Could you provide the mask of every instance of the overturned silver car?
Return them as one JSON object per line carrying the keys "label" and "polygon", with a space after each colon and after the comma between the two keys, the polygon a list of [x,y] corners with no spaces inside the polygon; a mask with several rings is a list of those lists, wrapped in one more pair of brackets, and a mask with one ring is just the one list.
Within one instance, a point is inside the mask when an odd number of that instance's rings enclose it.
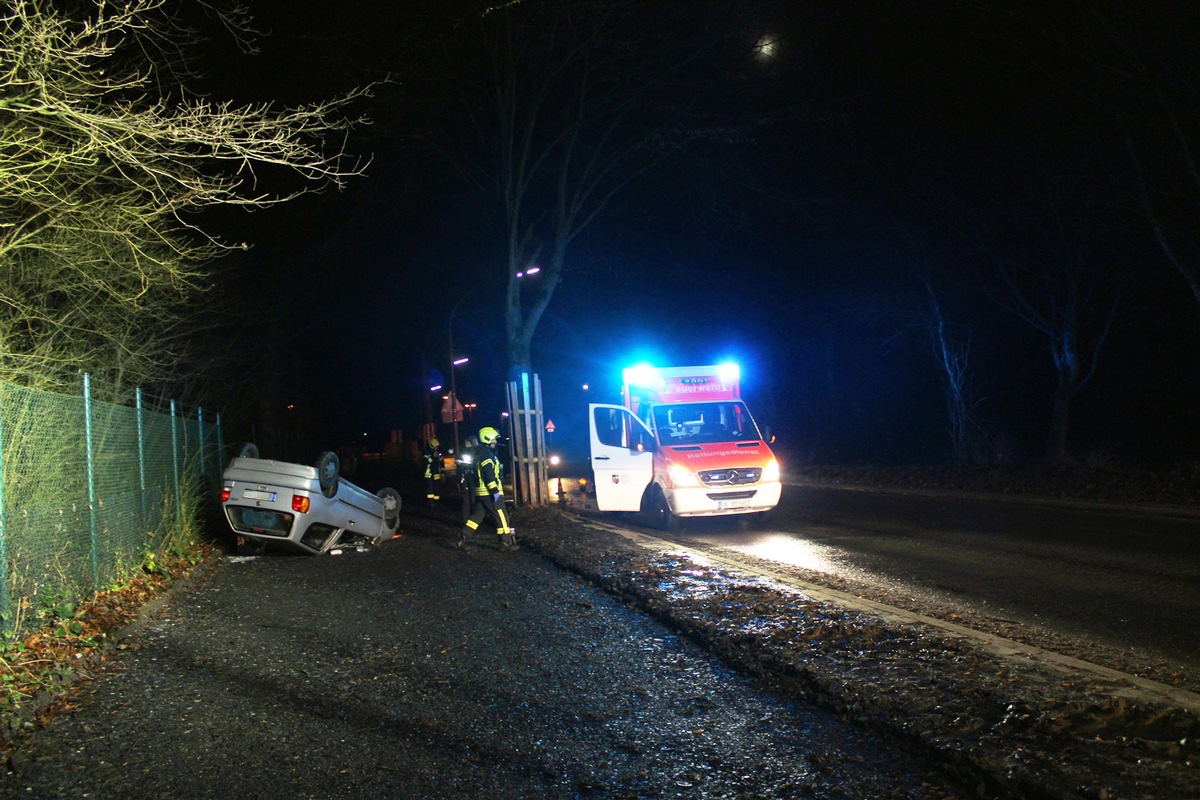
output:
{"label": "overturned silver car", "polygon": [[385,488],[373,495],[340,477],[340,461],[334,452],[323,453],[314,467],[259,458],[256,448],[248,444],[223,472],[222,507],[229,524],[237,535],[258,542],[279,544],[308,554],[323,554],[342,546],[377,545],[391,538],[398,529],[401,499],[396,489]]}

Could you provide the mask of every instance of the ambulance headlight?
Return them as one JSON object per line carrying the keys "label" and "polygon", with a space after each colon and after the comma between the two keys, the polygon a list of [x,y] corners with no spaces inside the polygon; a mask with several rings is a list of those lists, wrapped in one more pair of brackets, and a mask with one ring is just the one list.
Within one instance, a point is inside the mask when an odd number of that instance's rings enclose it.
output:
{"label": "ambulance headlight", "polygon": [[780,468],[777,459],[772,458],[769,462],[763,469],[760,480],[763,482],[776,482],[780,480],[781,476]]}
{"label": "ambulance headlight", "polygon": [[680,464],[673,464],[668,471],[673,487],[692,487],[700,485],[697,475]]}

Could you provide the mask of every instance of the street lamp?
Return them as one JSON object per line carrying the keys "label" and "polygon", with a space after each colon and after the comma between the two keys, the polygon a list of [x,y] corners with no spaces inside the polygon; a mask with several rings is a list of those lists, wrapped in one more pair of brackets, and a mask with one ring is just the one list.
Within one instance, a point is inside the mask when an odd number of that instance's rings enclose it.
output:
{"label": "street lamp", "polygon": [[[454,424],[454,448],[455,456],[458,456],[458,396],[457,385],[455,382],[454,367],[460,367],[471,359],[456,359],[450,363],[450,419]],[[450,351],[450,358],[454,359],[454,339],[451,338]],[[450,318],[451,323],[450,328],[454,327],[454,318]],[[455,336],[452,332],[450,336]]]}
{"label": "street lamp", "polygon": [[[450,411],[453,424],[455,453],[459,452],[458,416],[456,408],[457,399],[455,377],[455,367],[466,363],[470,360],[466,357],[455,360],[455,353],[453,333],[453,325],[461,305],[469,298],[489,286],[481,284],[461,295],[451,308],[447,323],[448,335],[449,355],[452,360],[451,367]],[[515,274],[518,279],[541,272],[540,266],[535,265]]]}

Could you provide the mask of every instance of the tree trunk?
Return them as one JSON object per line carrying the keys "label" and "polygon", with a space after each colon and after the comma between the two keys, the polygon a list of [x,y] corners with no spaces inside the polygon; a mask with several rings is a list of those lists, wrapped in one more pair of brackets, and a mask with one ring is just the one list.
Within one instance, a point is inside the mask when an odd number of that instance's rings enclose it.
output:
{"label": "tree trunk", "polygon": [[1045,456],[1047,461],[1054,463],[1060,463],[1065,461],[1067,453],[1067,442],[1073,398],[1075,391],[1068,376],[1060,373],[1057,381],[1053,399],[1053,404]]}

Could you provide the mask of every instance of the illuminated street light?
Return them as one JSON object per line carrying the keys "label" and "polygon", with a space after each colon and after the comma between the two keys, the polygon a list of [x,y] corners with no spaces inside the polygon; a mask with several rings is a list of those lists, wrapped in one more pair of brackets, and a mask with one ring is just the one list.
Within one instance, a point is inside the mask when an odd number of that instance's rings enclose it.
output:
{"label": "illuminated street light", "polygon": [[[456,367],[468,363],[469,357],[462,357],[457,359],[452,360],[450,369],[451,379],[451,386],[449,398],[449,406],[453,428],[454,442],[454,451],[457,455],[459,451],[459,434],[458,425],[459,419],[457,393],[456,390]],[[451,358],[454,351],[451,350]],[[451,330],[452,328],[452,318],[451,320]]]}

